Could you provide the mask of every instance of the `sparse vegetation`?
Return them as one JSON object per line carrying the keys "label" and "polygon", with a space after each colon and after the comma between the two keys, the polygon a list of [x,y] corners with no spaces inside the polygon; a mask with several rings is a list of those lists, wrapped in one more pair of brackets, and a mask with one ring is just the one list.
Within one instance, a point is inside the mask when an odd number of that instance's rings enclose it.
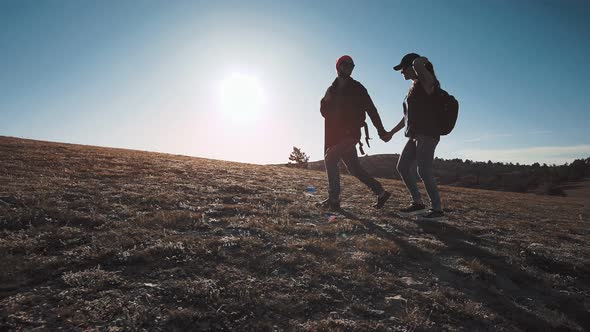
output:
{"label": "sparse vegetation", "polygon": [[[449,221],[445,223],[421,223],[397,217],[392,211],[407,204],[406,190],[398,180],[382,181],[394,195],[383,211],[370,209],[374,196],[356,179],[343,175],[343,209],[331,223],[324,212],[312,204],[326,195],[324,174],[304,169],[251,165],[164,154],[53,143],[0,137],[0,330],[204,330],[268,331],[279,330],[320,331],[423,331],[548,330],[581,331],[590,329],[590,247],[590,229],[582,202],[568,198],[486,191],[440,186]],[[318,198],[304,190],[315,185]]]}

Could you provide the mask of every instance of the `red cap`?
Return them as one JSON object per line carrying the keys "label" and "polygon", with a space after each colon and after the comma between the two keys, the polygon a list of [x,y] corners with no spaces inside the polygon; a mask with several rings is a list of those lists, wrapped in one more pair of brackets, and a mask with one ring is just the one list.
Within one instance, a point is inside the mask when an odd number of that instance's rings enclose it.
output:
{"label": "red cap", "polygon": [[352,57],[348,55],[343,55],[337,60],[336,64],[336,68],[338,71],[338,66],[339,66],[341,62],[345,61],[349,61],[353,63],[354,63]]}

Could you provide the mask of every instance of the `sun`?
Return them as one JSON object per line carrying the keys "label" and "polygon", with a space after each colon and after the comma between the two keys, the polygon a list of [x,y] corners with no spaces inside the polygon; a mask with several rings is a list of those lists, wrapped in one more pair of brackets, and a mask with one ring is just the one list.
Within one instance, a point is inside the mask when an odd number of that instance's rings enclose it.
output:
{"label": "sun", "polygon": [[267,103],[267,97],[266,92],[260,81],[256,76],[239,73],[232,73],[220,82],[218,92],[218,99],[221,111],[226,115],[237,121],[242,121],[255,120],[261,113],[264,109]]}

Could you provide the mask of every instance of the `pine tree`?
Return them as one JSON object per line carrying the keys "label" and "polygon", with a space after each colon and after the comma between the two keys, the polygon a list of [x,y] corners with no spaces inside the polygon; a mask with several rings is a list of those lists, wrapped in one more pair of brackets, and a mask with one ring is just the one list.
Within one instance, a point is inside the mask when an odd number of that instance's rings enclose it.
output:
{"label": "pine tree", "polygon": [[293,151],[291,153],[289,157],[290,162],[287,164],[292,165],[295,167],[303,168],[307,168],[309,160],[309,156],[308,156],[298,148],[297,147],[293,147]]}

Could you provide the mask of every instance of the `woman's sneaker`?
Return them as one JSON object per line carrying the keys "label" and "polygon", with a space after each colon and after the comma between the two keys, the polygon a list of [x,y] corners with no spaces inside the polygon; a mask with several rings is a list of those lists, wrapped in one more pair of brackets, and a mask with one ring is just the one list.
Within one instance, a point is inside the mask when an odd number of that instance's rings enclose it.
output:
{"label": "woman's sneaker", "polygon": [[396,213],[400,216],[404,217],[408,217],[420,214],[426,213],[428,211],[427,210],[424,204],[422,204],[412,203],[409,207],[402,209],[401,209]]}
{"label": "woman's sneaker", "polygon": [[446,219],[443,211],[432,210],[432,208],[427,214],[421,215],[417,217],[418,222],[419,221],[445,221]]}

